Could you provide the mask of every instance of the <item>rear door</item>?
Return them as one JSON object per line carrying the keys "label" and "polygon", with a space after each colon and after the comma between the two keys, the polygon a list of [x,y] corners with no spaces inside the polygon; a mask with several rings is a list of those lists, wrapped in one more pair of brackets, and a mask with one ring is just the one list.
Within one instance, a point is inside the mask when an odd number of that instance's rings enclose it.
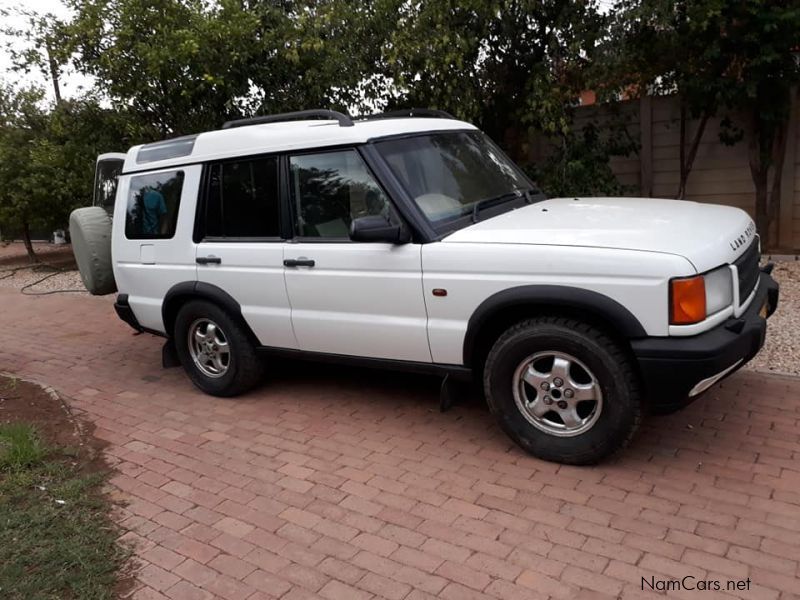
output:
{"label": "rear door", "polygon": [[112,250],[115,277],[119,291],[128,294],[128,301],[141,325],[152,330],[164,331],[161,307],[166,294],[175,284],[196,280],[195,247],[192,237],[196,201],[200,182],[201,168],[198,164],[177,168],[161,169],[121,176],[113,221]]}
{"label": "rear door", "polygon": [[349,227],[353,217],[392,213],[394,207],[355,148],[292,155],[288,157],[289,194],[295,238],[285,246],[286,265],[285,276],[291,306],[292,323],[300,350],[306,351],[421,362],[431,362],[426,330],[427,316],[422,292],[421,245],[413,243],[402,244],[353,242],[349,238]]}
{"label": "rear door", "polygon": [[281,220],[279,170],[279,158],[275,156],[241,157],[240,158],[212,163],[206,166],[204,191],[199,208],[198,229],[194,235],[198,242],[196,259],[198,281],[217,286],[230,295],[240,304],[242,314],[261,343],[266,346],[295,349],[297,345],[292,329],[289,303],[283,274],[284,242],[281,235]]}

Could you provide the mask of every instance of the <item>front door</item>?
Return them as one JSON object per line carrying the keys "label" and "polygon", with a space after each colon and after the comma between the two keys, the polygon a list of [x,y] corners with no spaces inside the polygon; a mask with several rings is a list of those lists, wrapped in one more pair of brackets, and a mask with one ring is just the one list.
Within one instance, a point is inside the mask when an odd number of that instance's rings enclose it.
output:
{"label": "front door", "polygon": [[208,165],[206,192],[199,208],[200,213],[197,253],[197,280],[219,287],[233,297],[240,305],[242,314],[262,345],[275,347],[295,349],[297,345],[291,326],[289,303],[283,273],[284,243],[281,234],[278,158],[274,156],[263,156],[224,161]]}
{"label": "front door", "polygon": [[412,243],[402,244],[352,242],[348,236],[351,219],[361,216],[393,213],[390,201],[356,150],[346,149],[289,156],[289,194],[294,224],[294,240],[285,246],[285,278],[291,306],[292,323],[299,348],[308,351],[365,357],[426,362],[432,361],[426,330],[427,316],[422,292],[421,245]]}

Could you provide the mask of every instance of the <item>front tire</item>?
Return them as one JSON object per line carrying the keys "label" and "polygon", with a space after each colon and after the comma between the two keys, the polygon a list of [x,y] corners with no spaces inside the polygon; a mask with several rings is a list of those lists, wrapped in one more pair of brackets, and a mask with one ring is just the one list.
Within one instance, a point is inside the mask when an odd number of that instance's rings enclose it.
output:
{"label": "front tire", "polygon": [[224,310],[212,303],[200,300],[193,300],[184,305],[177,314],[174,329],[174,341],[179,360],[195,386],[207,393],[215,396],[230,397],[246,392],[262,380],[263,366],[243,327]]}
{"label": "front tire", "polygon": [[521,322],[507,330],[495,343],[489,353],[484,370],[484,389],[490,409],[503,430],[528,453],[548,461],[579,465],[596,463],[624,447],[631,441],[641,421],[643,401],[638,378],[628,355],[621,346],[603,332],[581,321],[558,317],[540,317]]}

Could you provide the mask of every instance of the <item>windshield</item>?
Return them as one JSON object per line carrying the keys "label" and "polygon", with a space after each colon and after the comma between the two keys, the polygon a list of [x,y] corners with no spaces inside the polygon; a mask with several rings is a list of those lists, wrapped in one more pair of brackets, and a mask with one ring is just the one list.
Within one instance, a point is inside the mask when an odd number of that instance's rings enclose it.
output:
{"label": "windshield", "polygon": [[375,144],[392,171],[430,221],[437,226],[477,212],[485,201],[519,199],[522,192],[532,189],[531,183],[521,172],[484,133],[476,131],[459,131],[429,134],[383,141]]}

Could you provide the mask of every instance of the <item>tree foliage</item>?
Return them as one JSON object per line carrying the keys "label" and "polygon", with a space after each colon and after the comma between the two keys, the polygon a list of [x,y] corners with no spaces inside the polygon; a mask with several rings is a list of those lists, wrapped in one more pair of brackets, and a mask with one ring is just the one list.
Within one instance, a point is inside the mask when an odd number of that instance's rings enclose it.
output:
{"label": "tree foliage", "polygon": [[[621,88],[627,95],[652,94],[677,94],[680,101],[680,125],[679,156],[680,177],[676,198],[685,198],[688,178],[709,119],[716,115],[720,105],[720,81],[729,65],[729,57],[724,54],[721,43],[719,15],[723,0],[620,0],[613,15],[611,31],[604,44],[606,81],[614,84],[603,88],[604,95],[618,93]],[[698,121],[691,140],[687,140],[687,123],[692,118]]]}
{"label": "tree foliage", "polygon": [[[0,190],[0,222],[61,224],[72,205],[88,203],[95,154],[157,139],[217,128],[223,121],[248,115],[324,107],[363,113],[379,108],[438,107],[479,125],[516,158],[525,163],[529,130],[551,135],[557,149],[536,171],[549,193],[617,193],[608,157],[634,149],[620,134],[594,125],[575,131],[573,115],[580,91],[594,88],[606,99],[639,93],[680,93],[685,120],[726,116],[725,140],[733,142],[736,131],[749,136],[753,177],[759,192],[760,229],[772,211],[767,180],[779,175],[791,86],[799,80],[790,50],[800,45],[798,5],[788,0],[623,0],[609,16],[599,13],[596,0],[417,0],[66,0],[74,15],[65,22],[31,13],[9,49],[19,69],[41,74],[42,85],[57,90],[60,73],[69,68],[94,78],[94,89],[80,97],[47,103],[40,91],[3,88],[0,106]],[[703,128],[684,143],[681,161],[684,186]],[[748,122],[734,121],[744,110]]]}
{"label": "tree foliage", "polygon": [[201,0],[70,0],[76,17],[61,30],[67,52],[78,70],[96,77],[98,87],[118,106],[127,106],[146,123],[156,125],[162,135],[178,135],[217,128],[224,120],[248,115],[320,107],[356,107],[371,95],[368,85],[363,84],[379,54],[380,45],[374,37],[381,23],[371,2],[322,0],[318,2],[221,0],[212,4]]}
{"label": "tree foliage", "polygon": [[586,88],[587,70],[606,23],[591,0],[564,2],[557,0],[478,0],[458,1],[422,0],[414,3],[400,3],[398,24],[386,52],[390,73],[401,89],[399,104],[426,106],[444,109],[457,116],[477,123],[513,153],[520,141],[509,135],[511,127],[517,130],[532,127],[547,134],[566,134],[572,125],[570,112],[581,90]]}
{"label": "tree foliage", "polygon": [[625,122],[618,119],[611,119],[602,124],[589,123],[578,129],[572,128],[565,134],[555,137],[555,149],[539,163],[526,165],[526,169],[539,186],[550,195],[561,197],[592,196],[618,196],[630,191],[618,181],[609,164],[610,156],[625,156],[638,151],[638,143],[629,136]]}
{"label": "tree foliage", "polygon": [[[212,3],[202,0],[65,0],[75,15],[66,22],[28,12],[28,26],[17,32],[12,54],[20,70],[37,71],[57,85],[60,72],[69,67],[94,78],[93,100],[80,104],[85,114],[97,97],[110,106],[121,119],[107,131],[102,150],[123,149],[131,144],[216,128],[225,120],[255,114],[323,107],[366,113],[382,107],[437,106],[481,125],[514,155],[522,157],[526,129],[531,126],[564,139],[570,129],[570,111],[584,82],[584,71],[604,25],[593,0],[571,2],[520,0],[445,2],[425,0],[413,4],[397,0],[219,0]],[[83,133],[70,140],[48,128],[63,120],[58,96],[51,115],[42,115],[48,125],[36,136],[39,156],[53,159],[37,172],[51,176],[76,154],[57,156],[53,150],[56,138],[73,145],[84,143],[87,156],[103,144],[87,142]],[[71,204],[66,199],[59,210],[47,211],[48,219],[61,219]],[[91,180],[84,169],[78,169],[87,183]],[[70,197],[68,191],[52,198]],[[75,189],[72,182],[62,189]]]}
{"label": "tree foliage", "polygon": [[[25,10],[25,27],[2,29],[12,39],[7,48],[18,72],[39,73],[42,83],[53,83],[56,102],[47,102],[43,91],[3,88],[0,118],[4,124],[0,137],[0,222],[7,229],[21,230],[26,238],[29,228],[63,226],[71,208],[90,202],[94,159],[101,152],[126,149],[133,144],[219,127],[224,120],[254,114],[324,106],[360,109],[377,97],[380,79],[371,75],[380,54],[380,43],[391,24],[372,2],[331,0],[317,2],[220,0],[214,3],[196,0],[67,0],[75,15],[66,23]],[[94,78],[96,88],[82,97],[63,101],[58,92],[59,73],[69,67]]]}
{"label": "tree foliage", "polygon": [[[800,84],[800,4],[791,0],[750,0],[739,2],[727,0],[721,13],[722,25],[721,53],[729,57],[729,66],[720,82],[720,105],[745,117],[743,125],[749,132],[748,144],[750,169],[756,191],[756,223],[763,240],[769,241],[780,201],[780,188],[784,163],[792,98]],[[730,130],[723,130],[723,136]]]}
{"label": "tree foliage", "polygon": [[[607,87],[605,94],[635,93],[677,94],[681,104],[681,183],[677,196],[683,196],[699,142],[709,118],[716,115],[722,117],[721,140],[726,143],[736,143],[747,134],[750,153],[750,166],[756,191],[756,219],[759,231],[766,241],[777,208],[792,90],[800,81],[800,69],[796,54],[800,48],[800,3],[789,0],[621,0],[613,19],[613,26],[604,45]],[[686,121],[691,116],[699,121],[692,140],[687,148]]]}
{"label": "tree foliage", "polygon": [[91,201],[94,164],[97,155],[117,146],[127,135],[127,123],[124,115],[102,108],[95,99],[89,98],[62,101],[49,109],[43,102],[43,91],[33,88],[16,91],[7,86],[0,89],[0,222],[3,227],[21,231],[31,253],[29,241],[30,228],[52,230],[65,224],[70,211]]}
{"label": "tree foliage", "polygon": [[[43,138],[47,127],[47,117],[40,107],[42,92],[34,88],[17,91],[4,84],[0,88],[0,191],[0,226],[5,229],[11,227],[21,230],[24,234],[28,233],[32,222],[35,224],[37,213],[45,213],[49,207],[39,205],[39,198],[32,198],[29,193],[33,182],[39,175],[33,171],[31,159],[36,152],[37,141]],[[29,256],[34,259],[28,236],[26,236]]]}

